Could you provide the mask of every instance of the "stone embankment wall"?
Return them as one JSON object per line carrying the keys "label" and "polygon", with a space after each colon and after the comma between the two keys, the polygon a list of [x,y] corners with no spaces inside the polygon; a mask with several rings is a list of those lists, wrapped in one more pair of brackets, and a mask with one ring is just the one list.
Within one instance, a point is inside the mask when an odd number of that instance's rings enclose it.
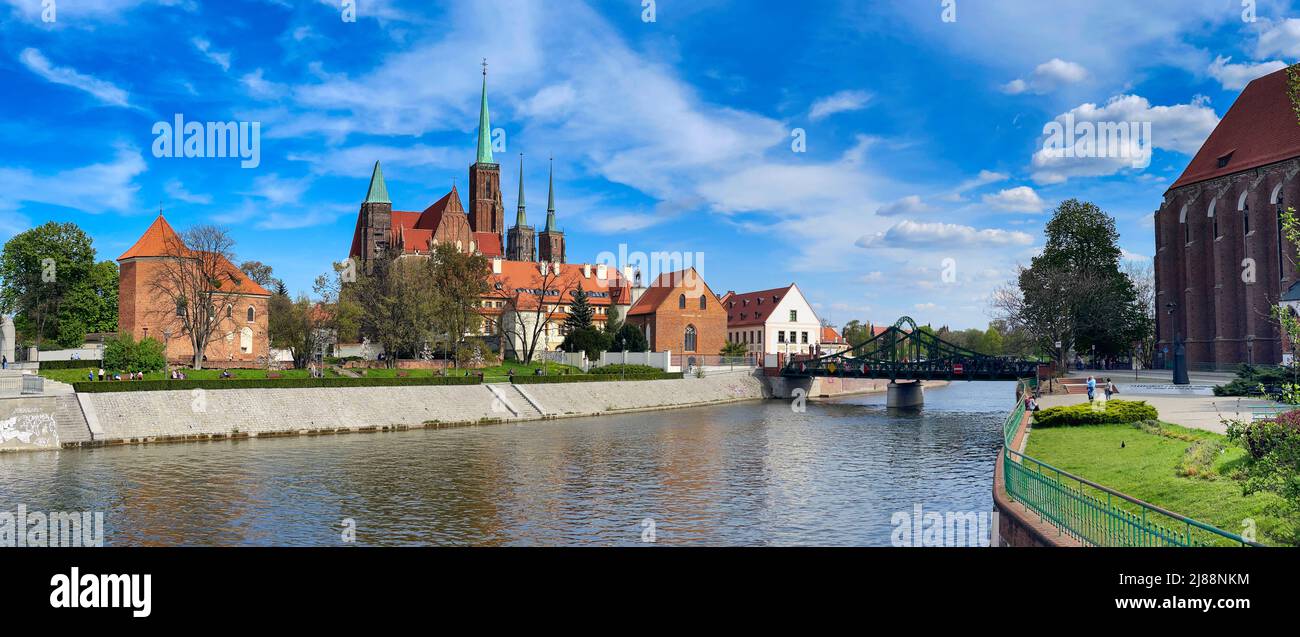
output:
{"label": "stone embankment wall", "polygon": [[60,438],[61,446],[93,445],[219,439],[223,438],[390,430],[597,415],[642,410],[669,409],[759,399],[769,396],[763,379],[749,373],[731,373],[675,380],[571,383],[558,384],[341,388],[199,390],[78,394],[85,421],[85,435]]}

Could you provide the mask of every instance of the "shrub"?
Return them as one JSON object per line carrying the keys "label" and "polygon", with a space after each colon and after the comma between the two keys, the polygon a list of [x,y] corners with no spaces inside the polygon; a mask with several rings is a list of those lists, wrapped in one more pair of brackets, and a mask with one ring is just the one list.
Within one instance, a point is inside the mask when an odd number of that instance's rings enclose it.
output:
{"label": "shrub", "polygon": [[530,375],[516,376],[511,379],[512,384],[545,384],[591,382],[617,382],[621,380],[631,381],[664,380],[680,379],[684,377],[681,372],[673,373],[666,373],[660,372],[656,374],[643,374],[612,377],[608,374],[596,375],[591,374],[583,375],[548,375],[536,376]]}
{"label": "shrub", "polygon": [[79,369],[91,369],[98,368],[103,362],[97,359],[83,359],[81,360],[73,360],[43,361],[39,362],[39,369],[44,370]]}
{"label": "shrub", "polygon": [[480,385],[480,376],[473,376],[422,377],[320,378],[241,379],[181,380],[80,382],[73,384],[75,391],[89,393],[204,389],[208,390],[243,389],[328,388],[451,385]]}
{"label": "shrub", "polygon": [[1216,477],[1214,466],[1224,447],[1222,440],[1202,439],[1194,442],[1187,448],[1177,466],[1176,471],[1179,476],[1188,477],[1197,477],[1209,479]]}
{"label": "shrub", "polygon": [[1104,407],[1099,404],[1088,403],[1044,409],[1034,414],[1034,427],[1071,426],[1097,424],[1124,424],[1157,419],[1159,414],[1154,407],[1142,401],[1111,400],[1105,402]]}
{"label": "shrub", "polygon": [[1243,447],[1253,460],[1260,460],[1282,446],[1292,437],[1300,439],[1300,410],[1293,410],[1282,414],[1271,420],[1257,420],[1252,422],[1238,421],[1230,422],[1227,431],[1229,439]]}
{"label": "shrub", "polygon": [[652,366],[635,364],[612,364],[598,367],[594,367],[589,370],[589,374],[610,375],[653,375],[663,373],[661,369]]}
{"label": "shrub", "polygon": [[108,340],[105,345],[103,362],[105,369],[149,372],[163,370],[166,364],[163,344],[155,339],[147,337],[137,342],[129,333],[122,336]]}

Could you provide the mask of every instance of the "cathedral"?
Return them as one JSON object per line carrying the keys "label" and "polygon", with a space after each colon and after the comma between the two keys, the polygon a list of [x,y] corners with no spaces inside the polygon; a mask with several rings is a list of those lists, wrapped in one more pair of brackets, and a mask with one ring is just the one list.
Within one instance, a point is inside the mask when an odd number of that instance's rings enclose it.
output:
{"label": "cathedral", "polygon": [[512,261],[548,262],[562,264],[566,262],[564,234],[556,226],[553,167],[550,176],[546,225],[540,233],[527,224],[523,183],[523,159],[521,155],[515,224],[507,232],[504,227],[504,208],[500,185],[500,166],[493,159],[485,68],[481,98],[476,159],[469,167],[469,210],[463,207],[456,187],[421,212],[393,210],[380,163],[375,163],[366,197],[360,208],[349,256],[358,260],[363,267],[385,254],[429,254],[438,243],[452,243],[460,250]]}

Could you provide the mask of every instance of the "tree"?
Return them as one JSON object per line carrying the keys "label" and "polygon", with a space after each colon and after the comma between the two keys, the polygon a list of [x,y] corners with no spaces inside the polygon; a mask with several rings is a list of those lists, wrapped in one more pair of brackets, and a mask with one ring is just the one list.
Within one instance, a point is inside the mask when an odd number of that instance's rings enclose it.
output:
{"label": "tree", "polygon": [[171,234],[164,236],[163,256],[157,259],[154,275],[146,283],[154,297],[165,300],[160,307],[150,311],[168,331],[188,339],[193,352],[192,367],[200,370],[209,344],[216,335],[234,332],[234,318],[222,309],[234,303],[250,289],[245,276],[232,267],[234,241],[225,229],[214,225],[197,225],[179,235]]}
{"label": "tree", "polygon": [[584,290],[580,280],[576,289],[572,294],[572,301],[565,322],[566,331],[571,332],[592,327],[593,323],[593,310],[587,295]]}
{"label": "tree", "polygon": [[1124,265],[1124,272],[1133,285],[1140,315],[1144,324],[1138,332],[1141,337],[1138,343],[1138,354],[1143,366],[1149,368],[1153,365],[1156,346],[1155,332],[1156,308],[1156,291],[1153,262],[1128,260]]}
{"label": "tree", "polygon": [[131,334],[126,334],[110,339],[105,344],[103,364],[105,369],[131,372],[140,371],[147,372],[163,370],[166,363],[163,343],[149,337],[136,342]]}
{"label": "tree", "polygon": [[503,285],[497,290],[497,294],[505,298],[505,306],[502,318],[505,335],[516,356],[526,363],[531,362],[543,340],[552,330],[556,305],[569,295],[573,288],[573,279],[562,277],[558,268],[544,263],[539,265],[539,272],[528,285],[536,287],[516,288]]}
{"label": "tree", "polygon": [[116,332],[118,325],[118,306],[119,276],[117,263],[111,261],[100,261],[92,266],[85,277],[74,284],[61,305],[57,319],[57,332],[55,339],[59,346],[67,348],[81,347],[84,343],[86,334]]}
{"label": "tree", "polygon": [[1099,354],[1131,353],[1134,343],[1144,338],[1148,326],[1132,282],[1120,269],[1121,254],[1114,219],[1093,204],[1071,199],[1060,203],[1046,227],[1046,244],[1041,254],[1033,259],[1029,268],[1019,267],[1017,285],[997,288],[991,301],[995,314],[1009,324],[1031,333],[1040,350],[1055,352],[1055,358],[1064,366],[1069,350],[1095,351]]}
{"label": "tree", "polygon": [[355,261],[350,259],[334,265],[333,272],[319,275],[314,281],[313,290],[319,299],[318,310],[321,319],[320,328],[328,332],[327,338],[331,339],[333,343],[346,342],[355,342],[360,340],[360,327],[362,308],[354,299],[355,291],[353,287],[344,283],[352,283],[358,268]]}
{"label": "tree", "polygon": [[289,351],[296,368],[305,368],[323,341],[328,338],[329,332],[325,325],[329,319],[306,294],[300,294],[296,301],[291,301],[287,296],[275,294],[270,301],[268,323],[270,340],[273,347]]}
{"label": "tree", "polygon": [[[38,347],[45,338],[53,338],[60,334],[58,319],[68,297],[91,276],[95,254],[90,237],[74,223],[48,222],[12,237],[0,252],[0,312],[17,314],[15,324],[26,337],[33,339]],[[76,329],[85,329],[84,325],[72,326],[60,341],[79,341],[83,335],[71,338]]]}
{"label": "tree", "polygon": [[457,360],[461,360],[460,351],[467,346],[466,336],[479,332],[482,318],[479,312],[482,298],[489,290],[487,277],[490,270],[488,259],[480,254],[470,254],[460,251],[452,244],[444,242],[436,246],[431,257],[433,274],[432,280],[436,327],[448,348],[454,352]]}
{"label": "tree", "polygon": [[648,350],[648,343],[645,336],[637,326],[624,322],[615,336],[612,340],[609,351],[614,352],[644,352]]}
{"label": "tree", "polygon": [[259,285],[266,288],[273,288],[276,280],[273,275],[273,270],[272,266],[264,264],[259,261],[244,261],[239,265],[239,269],[251,279]]}
{"label": "tree", "polygon": [[372,261],[370,272],[358,272],[355,284],[349,286],[351,299],[361,310],[359,318],[359,333],[383,346],[388,367],[394,367],[399,356],[414,354],[433,338],[437,307],[432,281],[434,276],[432,259],[398,257]]}
{"label": "tree", "polygon": [[744,357],[748,353],[748,349],[746,345],[737,341],[728,341],[723,346],[719,354],[724,357]]}
{"label": "tree", "polygon": [[601,352],[606,350],[607,344],[602,331],[591,325],[578,328],[568,333],[561,344],[561,350],[568,352],[584,352],[588,360],[597,360],[600,356]]}

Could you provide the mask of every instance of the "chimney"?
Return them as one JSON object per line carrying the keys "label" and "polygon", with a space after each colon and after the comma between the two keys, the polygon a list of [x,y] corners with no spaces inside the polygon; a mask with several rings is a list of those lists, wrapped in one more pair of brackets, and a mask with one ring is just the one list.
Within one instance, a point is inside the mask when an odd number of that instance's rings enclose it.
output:
{"label": "chimney", "polygon": [[492,258],[492,274],[502,274],[502,258]]}
{"label": "chimney", "polygon": [[591,268],[590,264],[583,264],[583,278],[591,278]]}
{"label": "chimney", "polygon": [[548,273],[548,262],[542,260],[539,264],[539,271],[542,276],[546,276]]}
{"label": "chimney", "polygon": [[596,270],[596,275],[597,279],[602,280],[606,280],[608,277],[607,266],[604,264],[598,264]]}

